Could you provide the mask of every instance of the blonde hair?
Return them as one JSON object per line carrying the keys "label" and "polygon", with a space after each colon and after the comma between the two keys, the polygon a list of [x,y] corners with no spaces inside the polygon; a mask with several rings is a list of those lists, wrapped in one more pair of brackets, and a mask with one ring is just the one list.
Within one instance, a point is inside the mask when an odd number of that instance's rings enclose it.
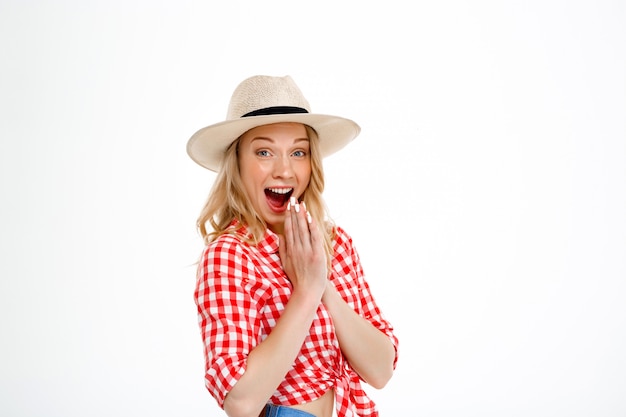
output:
{"label": "blonde hair", "polygon": [[[247,226],[249,232],[245,239],[252,244],[258,243],[263,237],[267,228],[267,224],[254,209],[245,190],[240,174],[238,152],[239,137],[227,149],[223,158],[221,167],[205,204],[197,221],[197,227],[206,245],[226,233],[234,233],[238,230],[231,227],[233,220],[237,221],[239,228]],[[308,185],[301,199],[306,205],[308,211],[320,227],[324,240],[324,244],[329,264],[333,254],[332,243],[335,233],[335,229],[322,196],[325,184],[322,159],[319,149],[319,141],[318,136],[314,129],[305,125],[310,144],[311,177]],[[207,225],[213,230],[210,232]]]}

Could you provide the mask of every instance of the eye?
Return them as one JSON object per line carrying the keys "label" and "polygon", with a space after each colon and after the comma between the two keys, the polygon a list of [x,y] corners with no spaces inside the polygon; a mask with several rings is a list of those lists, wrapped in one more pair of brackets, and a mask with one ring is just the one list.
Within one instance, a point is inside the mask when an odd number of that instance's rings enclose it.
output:
{"label": "eye", "polygon": [[298,150],[294,152],[291,154],[295,157],[301,158],[306,156],[307,155],[306,151],[302,150]]}
{"label": "eye", "polygon": [[259,156],[262,157],[269,157],[271,155],[269,151],[267,150],[259,150],[255,153]]}

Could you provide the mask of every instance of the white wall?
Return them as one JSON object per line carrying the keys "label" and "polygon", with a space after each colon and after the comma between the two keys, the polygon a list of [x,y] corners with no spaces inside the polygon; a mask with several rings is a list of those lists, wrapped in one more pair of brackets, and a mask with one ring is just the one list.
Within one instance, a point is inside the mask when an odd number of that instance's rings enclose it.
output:
{"label": "white wall", "polygon": [[268,2],[238,1],[0,1],[0,414],[4,416],[222,416],[203,386],[203,359],[192,296],[196,260],[202,245],[193,224],[214,176],[194,164],[185,154],[186,139],[199,128],[222,119],[233,88],[245,77],[256,74],[293,75],[316,111],[352,117],[364,128],[358,140],[327,160],[327,200],[335,219],[353,235],[379,302],[401,338],[401,356],[395,377],[383,391],[371,391],[384,416],[623,416],[626,412],[626,307],[626,6],[620,1],[509,1],[382,2],[352,1]]}

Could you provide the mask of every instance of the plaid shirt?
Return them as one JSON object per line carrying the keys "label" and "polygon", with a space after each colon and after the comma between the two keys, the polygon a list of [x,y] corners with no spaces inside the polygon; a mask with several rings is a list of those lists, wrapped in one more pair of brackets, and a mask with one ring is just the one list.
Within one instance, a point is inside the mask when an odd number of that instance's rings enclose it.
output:
{"label": "plaid shirt", "polygon": [[[205,248],[198,267],[197,284],[194,296],[198,309],[200,330],[203,339],[206,364],[205,382],[208,390],[222,408],[225,397],[246,370],[246,359],[251,350],[266,338],[281,315],[289,299],[292,287],[282,268],[278,250],[279,240],[277,235],[268,230],[262,240],[256,246],[245,243],[241,237],[248,232],[244,229],[234,234],[223,234]],[[315,400],[331,388],[335,390],[337,415],[341,417],[379,416],[375,405],[362,388],[360,379],[342,354],[330,315],[321,302],[315,319],[292,368],[270,399],[271,404],[294,405]],[[359,314],[388,336],[397,350],[398,341],[389,322],[384,319],[371,294],[363,273],[359,258],[351,239],[343,229],[337,227],[332,265],[331,280],[345,301]]]}

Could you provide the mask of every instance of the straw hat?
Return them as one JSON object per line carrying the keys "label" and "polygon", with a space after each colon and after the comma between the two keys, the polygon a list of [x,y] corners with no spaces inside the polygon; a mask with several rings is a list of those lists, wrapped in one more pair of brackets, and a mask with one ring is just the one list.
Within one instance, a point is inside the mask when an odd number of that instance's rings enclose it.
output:
{"label": "straw hat", "polygon": [[248,130],[263,125],[282,122],[296,122],[310,126],[317,132],[320,142],[320,150],[323,158],[339,150],[355,138],[360,132],[360,126],[353,121],[342,117],[312,113],[308,102],[291,77],[253,76],[243,81],[234,91],[228,109],[226,120],[200,129],[187,142],[187,153],[198,164],[212,171],[218,171],[224,154],[230,144]]}

